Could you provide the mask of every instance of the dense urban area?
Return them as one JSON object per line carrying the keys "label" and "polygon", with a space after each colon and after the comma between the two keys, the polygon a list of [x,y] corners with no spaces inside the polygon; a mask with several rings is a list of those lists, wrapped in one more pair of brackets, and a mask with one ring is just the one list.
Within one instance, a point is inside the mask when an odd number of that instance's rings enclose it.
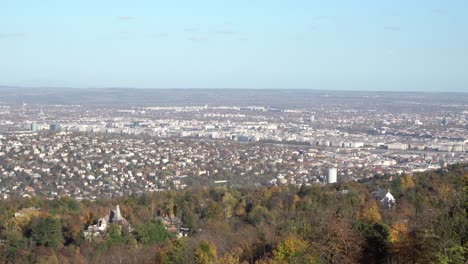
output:
{"label": "dense urban area", "polygon": [[250,90],[170,90],[99,89],[95,90],[17,89],[5,87],[0,103],[0,262],[11,263],[449,263],[465,263],[468,256],[467,218],[468,164],[465,158],[468,146],[468,95],[461,93],[404,93]]}
{"label": "dense urban area", "polygon": [[[275,102],[282,107],[263,105],[223,105],[231,102],[228,94],[210,103],[202,97],[212,98],[214,91],[201,91],[183,97],[172,106],[132,106],[132,100],[121,99],[120,106],[112,103],[114,99],[101,99],[104,103],[100,106],[93,103],[77,105],[74,100],[65,105],[45,104],[29,96],[19,96],[31,101],[0,102],[0,164],[1,186],[0,193],[2,197],[39,195],[50,198],[68,196],[78,199],[92,199],[166,190],[182,189],[192,186],[226,185],[231,186],[306,185],[327,183],[331,181],[350,181],[382,175],[410,173],[436,169],[464,161],[468,142],[466,94],[440,94],[415,95],[375,93],[349,93],[317,92],[308,95],[311,104],[285,93],[285,102]],[[260,91],[252,96],[260,99],[267,96]],[[335,179],[329,179],[330,168],[336,175]],[[203,106],[193,106],[190,97]],[[241,98],[231,103],[240,103]]]}

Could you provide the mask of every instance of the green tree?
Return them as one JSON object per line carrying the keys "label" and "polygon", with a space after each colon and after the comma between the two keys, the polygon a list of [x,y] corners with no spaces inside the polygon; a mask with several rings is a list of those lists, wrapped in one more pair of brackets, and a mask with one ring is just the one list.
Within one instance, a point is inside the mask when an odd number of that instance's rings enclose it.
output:
{"label": "green tree", "polygon": [[439,253],[436,254],[436,262],[442,264],[464,264],[468,256],[468,247],[459,246],[455,246],[453,247],[445,250],[445,254]]}
{"label": "green tree", "polygon": [[151,221],[143,224],[137,227],[136,230],[137,238],[139,242],[145,245],[151,245],[160,242],[162,242],[171,237],[171,235],[160,221]]}
{"label": "green tree", "polygon": [[114,224],[111,224],[107,230],[106,241],[109,245],[121,245],[126,243],[126,238],[122,234],[121,226],[118,225],[113,223]]}
{"label": "green tree", "polygon": [[401,182],[399,178],[398,178],[396,179],[395,179],[391,182],[390,187],[391,192],[395,198],[399,198],[402,193],[402,189]]}
{"label": "green tree", "polygon": [[54,218],[49,216],[45,218],[41,218],[37,224],[32,228],[32,237],[36,244],[48,247],[52,247],[52,248],[56,247],[61,244],[63,239],[62,236],[62,226],[59,219]]}
{"label": "green tree", "polygon": [[7,233],[6,238],[7,242],[3,251],[3,255],[5,259],[9,262],[13,262],[16,256],[18,251],[26,248],[26,242],[24,238],[20,232],[16,231],[12,231],[12,232]]}
{"label": "green tree", "polygon": [[248,220],[252,225],[256,225],[255,226],[265,222],[272,217],[269,211],[264,207],[260,206],[256,206],[248,215]]}
{"label": "green tree", "polygon": [[369,259],[373,259],[376,263],[380,263],[384,262],[385,258],[387,257],[389,245],[390,240],[389,237],[390,230],[388,226],[382,223],[372,223],[361,221],[359,221],[356,225],[361,234],[365,241],[364,246],[364,255],[366,259],[365,263],[366,262],[373,262]]}

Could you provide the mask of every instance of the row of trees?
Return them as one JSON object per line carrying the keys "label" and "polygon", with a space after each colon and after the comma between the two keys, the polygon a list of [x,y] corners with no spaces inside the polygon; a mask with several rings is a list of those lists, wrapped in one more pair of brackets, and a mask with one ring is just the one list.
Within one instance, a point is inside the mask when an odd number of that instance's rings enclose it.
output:
{"label": "row of trees", "polygon": [[[361,183],[353,182],[339,183],[324,187],[320,186],[243,188],[203,188],[177,192],[160,192],[120,198],[78,202],[68,198],[48,200],[38,198],[4,201],[0,201],[1,249],[1,262],[14,263],[232,263],[464,263],[468,256],[468,199],[468,164],[453,165],[449,170],[399,176],[376,178]],[[83,232],[85,227],[94,223],[118,203],[123,215],[134,227],[132,232],[115,224],[110,225],[103,237],[92,241],[84,239]],[[185,226],[192,231],[188,237],[178,238],[167,230],[157,219],[157,215],[167,215],[180,218]],[[383,208],[370,193],[378,188],[388,188],[397,200],[397,205],[390,209]],[[39,207],[40,211],[22,211],[22,216],[14,216],[21,208]]]}

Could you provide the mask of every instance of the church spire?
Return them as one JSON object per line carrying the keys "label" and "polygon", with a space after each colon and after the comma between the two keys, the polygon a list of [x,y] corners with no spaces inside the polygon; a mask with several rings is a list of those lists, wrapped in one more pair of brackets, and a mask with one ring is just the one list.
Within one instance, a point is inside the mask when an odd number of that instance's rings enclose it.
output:
{"label": "church spire", "polygon": [[119,221],[120,221],[124,218],[122,218],[119,205],[118,204],[115,211],[115,215],[114,220]]}

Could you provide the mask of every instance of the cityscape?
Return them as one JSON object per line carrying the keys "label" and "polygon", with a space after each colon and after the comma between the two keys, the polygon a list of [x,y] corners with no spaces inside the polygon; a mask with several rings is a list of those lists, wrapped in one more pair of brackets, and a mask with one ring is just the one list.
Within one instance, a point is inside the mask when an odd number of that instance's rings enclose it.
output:
{"label": "cityscape", "polygon": [[[0,154],[2,187],[1,194],[4,198],[37,195],[51,199],[67,196],[80,200],[127,195],[166,190],[178,190],[194,186],[251,186],[265,186],[327,184],[328,169],[337,169],[337,181],[357,181],[385,175],[412,173],[443,168],[451,164],[464,162],[468,143],[466,94],[444,94],[438,102],[433,93],[410,99],[403,93],[386,98],[385,93],[325,92],[310,93],[312,105],[302,104],[298,107],[287,101],[277,103],[283,107],[230,105],[220,100],[212,106],[200,99],[201,106],[185,105],[182,101],[173,106],[133,105],[124,99],[120,101],[120,106],[72,105],[53,105],[36,102],[2,102]],[[209,94],[215,91],[200,90],[198,95]],[[450,105],[444,102],[451,97],[456,98]],[[261,97],[263,92],[254,92],[253,96]],[[135,91],[136,97],[143,96],[143,92]],[[415,104],[422,111],[414,111]]]}
{"label": "cityscape", "polygon": [[263,0],[212,1],[208,0],[151,1],[91,0],[69,1],[14,1],[0,1],[0,232],[0,264],[404,264],[468,264],[468,1],[412,0],[375,1]]}

